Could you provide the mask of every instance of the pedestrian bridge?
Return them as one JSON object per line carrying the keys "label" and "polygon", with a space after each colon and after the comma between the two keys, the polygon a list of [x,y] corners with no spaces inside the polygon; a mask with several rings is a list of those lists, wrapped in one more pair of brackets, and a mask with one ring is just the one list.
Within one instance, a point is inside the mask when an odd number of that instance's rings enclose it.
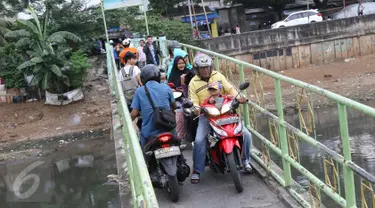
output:
{"label": "pedestrian bridge", "polygon": [[[117,112],[121,119],[122,126],[113,127],[121,130],[123,136],[129,179],[129,187],[131,191],[133,207],[206,207],[351,207],[375,207],[375,197],[374,188],[375,180],[374,173],[368,172],[363,168],[352,161],[351,145],[357,141],[351,141],[348,120],[348,112],[356,111],[371,118],[375,118],[375,109],[326,90],[257,66],[217,53],[185,44],[181,44],[188,53],[191,61],[197,52],[206,53],[214,59],[215,70],[222,72],[236,87],[241,82],[247,81],[251,83],[248,93],[250,102],[242,107],[241,113],[247,128],[253,133],[252,162],[259,174],[243,175],[244,192],[239,194],[235,191],[230,175],[223,175],[215,174],[208,170],[203,174],[199,185],[192,185],[188,179],[180,189],[180,200],[177,204],[169,201],[167,195],[164,191],[153,189],[142,154],[135,128],[134,129],[120,83],[115,79],[118,74],[110,45],[106,43],[107,61],[110,87],[117,102]],[[335,107],[335,118],[331,118],[337,122],[338,136],[338,144],[336,148],[328,148],[317,134],[316,123],[316,115],[314,105],[316,96],[322,97],[329,100]],[[286,95],[282,91],[288,86],[292,86],[295,91],[294,97],[296,109],[297,122],[289,122],[284,114],[283,101]],[[273,91],[275,96],[271,99],[264,99],[268,95],[262,86],[265,79],[273,81],[274,85]],[[317,154],[309,166],[301,160],[301,156],[306,153],[306,149]],[[267,100],[272,100],[275,110],[269,110]],[[192,164],[191,152],[187,151],[186,155],[188,163]]]}

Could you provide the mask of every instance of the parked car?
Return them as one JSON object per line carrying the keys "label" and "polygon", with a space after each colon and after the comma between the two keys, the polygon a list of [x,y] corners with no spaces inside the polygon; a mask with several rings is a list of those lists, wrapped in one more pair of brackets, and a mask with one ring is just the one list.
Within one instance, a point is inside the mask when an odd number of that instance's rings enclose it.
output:
{"label": "parked car", "polygon": [[321,14],[316,10],[307,10],[303,11],[295,12],[291,14],[285,19],[281,21],[274,23],[271,27],[272,29],[285,27],[292,26],[300,25],[305,24],[316,22],[322,22],[323,20],[323,18]]}
{"label": "parked car", "polygon": [[[333,14],[332,13],[332,18],[333,20],[338,19],[348,18],[358,16],[358,10],[359,4],[353,4],[346,7],[340,11]],[[366,3],[362,3],[363,9],[363,15],[375,14],[375,2],[364,2]]]}

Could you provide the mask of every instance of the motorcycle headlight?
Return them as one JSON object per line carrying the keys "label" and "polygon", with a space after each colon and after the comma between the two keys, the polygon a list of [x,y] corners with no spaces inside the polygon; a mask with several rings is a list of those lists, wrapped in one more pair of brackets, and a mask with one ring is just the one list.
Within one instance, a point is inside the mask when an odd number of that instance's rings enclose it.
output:
{"label": "motorcycle headlight", "polygon": [[242,131],[242,122],[241,121],[237,124],[239,125],[235,128],[234,133],[235,135],[241,133]]}
{"label": "motorcycle headlight", "polygon": [[233,100],[223,105],[221,110],[221,114],[225,114],[231,110],[231,105],[232,107]]}
{"label": "motorcycle headlight", "polygon": [[217,133],[219,136],[226,137],[229,135],[223,130],[222,130],[211,124],[210,124],[216,134]]}
{"label": "motorcycle headlight", "polygon": [[219,110],[217,108],[213,107],[204,107],[207,112],[210,116],[217,116],[221,115]]}

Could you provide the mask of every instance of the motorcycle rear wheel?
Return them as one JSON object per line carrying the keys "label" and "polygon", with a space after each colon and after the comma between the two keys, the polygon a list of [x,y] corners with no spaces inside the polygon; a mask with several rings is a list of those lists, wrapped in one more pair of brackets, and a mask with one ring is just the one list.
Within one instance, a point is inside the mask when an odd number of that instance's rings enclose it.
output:
{"label": "motorcycle rear wheel", "polygon": [[227,160],[230,171],[233,181],[234,184],[237,192],[240,193],[244,190],[243,189],[242,181],[240,173],[237,169],[237,166],[235,156],[235,152],[233,152],[238,150],[234,149],[231,153],[227,155]]}
{"label": "motorcycle rear wheel", "polygon": [[168,191],[169,197],[172,202],[178,202],[179,198],[178,187],[177,177],[176,175],[174,176],[168,176]]}

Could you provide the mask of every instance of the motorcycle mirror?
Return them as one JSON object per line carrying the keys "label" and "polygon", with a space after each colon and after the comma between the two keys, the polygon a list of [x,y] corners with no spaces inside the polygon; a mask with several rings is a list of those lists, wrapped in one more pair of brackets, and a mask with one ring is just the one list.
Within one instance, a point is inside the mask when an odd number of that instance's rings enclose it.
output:
{"label": "motorcycle mirror", "polygon": [[186,100],[185,102],[184,100],[183,107],[186,108],[190,108],[194,105],[193,104],[190,100]]}
{"label": "motorcycle mirror", "polygon": [[183,112],[187,114],[191,114],[192,112],[190,108],[185,108],[184,107]]}
{"label": "motorcycle mirror", "polygon": [[204,114],[208,114],[208,112],[206,108],[202,108],[202,113]]}
{"label": "motorcycle mirror", "polygon": [[240,90],[242,91],[248,88],[250,84],[248,83],[250,82],[244,82],[246,83],[242,83],[239,87]]}
{"label": "motorcycle mirror", "polygon": [[173,92],[174,98],[177,99],[181,97],[183,93],[181,92]]}

